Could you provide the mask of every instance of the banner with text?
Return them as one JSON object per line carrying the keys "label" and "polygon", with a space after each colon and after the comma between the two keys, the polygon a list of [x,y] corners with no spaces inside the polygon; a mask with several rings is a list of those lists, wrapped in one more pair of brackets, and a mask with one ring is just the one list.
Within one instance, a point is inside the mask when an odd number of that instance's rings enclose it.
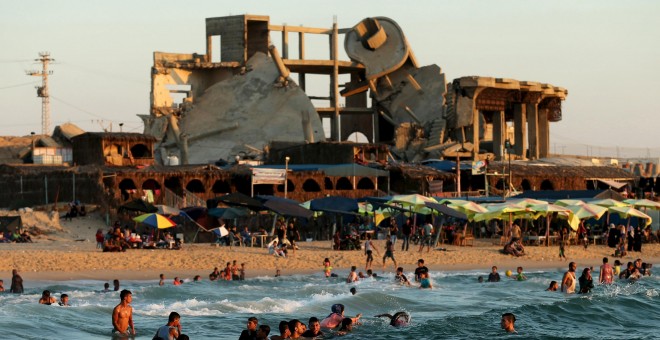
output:
{"label": "banner with text", "polygon": [[252,185],[261,184],[284,184],[285,179],[286,171],[285,169],[279,169],[257,168],[252,168]]}

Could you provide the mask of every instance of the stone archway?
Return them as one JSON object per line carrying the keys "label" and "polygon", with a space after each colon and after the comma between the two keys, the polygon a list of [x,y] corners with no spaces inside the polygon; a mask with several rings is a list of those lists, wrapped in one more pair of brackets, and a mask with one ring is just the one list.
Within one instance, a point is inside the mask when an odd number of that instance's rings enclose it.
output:
{"label": "stone archway", "polygon": [[523,179],[521,182],[521,187],[523,191],[531,191],[532,189],[532,187],[530,181],[526,179]]}
{"label": "stone archway", "polygon": [[336,185],[336,190],[353,190],[353,187],[351,182],[348,178],[344,177],[342,177],[338,179]]}
{"label": "stone archway", "polygon": [[186,190],[191,192],[193,193],[200,194],[198,193],[204,194],[206,191],[204,185],[201,180],[197,179],[193,179],[188,182],[186,186]]}
{"label": "stone archway", "polygon": [[370,178],[364,177],[359,180],[356,185],[356,189],[371,190],[375,189],[375,186],[373,182]]}
{"label": "stone archway", "polygon": [[321,188],[319,184],[313,179],[310,178],[304,181],[302,188],[304,192],[320,192]]}
{"label": "stone archway", "polygon": [[551,191],[556,189],[554,189],[554,185],[551,180],[545,179],[547,180],[542,181],[540,186],[540,190],[549,190]]}
{"label": "stone archway", "polygon": [[118,186],[120,190],[122,201],[126,201],[131,198],[131,191],[137,190],[137,187],[132,179],[128,178],[126,178],[121,181]]}

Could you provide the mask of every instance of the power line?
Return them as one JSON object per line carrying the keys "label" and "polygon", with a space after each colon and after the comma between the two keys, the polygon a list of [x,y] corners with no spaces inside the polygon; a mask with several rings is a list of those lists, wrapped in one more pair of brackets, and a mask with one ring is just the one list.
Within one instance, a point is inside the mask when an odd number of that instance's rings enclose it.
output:
{"label": "power line", "polygon": [[53,99],[75,109],[92,116],[101,119],[106,119],[106,117],[101,116],[97,114],[90,112],[75,105],[67,102],[57,97],[53,96],[52,97]]}
{"label": "power line", "polygon": [[0,90],[8,89],[13,88],[24,86],[37,84],[37,82],[30,82],[26,83],[18,84],[2,87],[0,87]]}

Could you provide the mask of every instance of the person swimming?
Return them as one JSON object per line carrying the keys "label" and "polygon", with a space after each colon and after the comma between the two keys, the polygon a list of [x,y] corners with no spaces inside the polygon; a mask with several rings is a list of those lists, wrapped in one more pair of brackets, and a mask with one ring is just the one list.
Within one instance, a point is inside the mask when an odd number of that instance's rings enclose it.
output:
{"label": "person swimming", "polygon": [[408,326],[410,322],[410,316],[407,312],[401,311],[394,314],[395,315],[385,314],[381,314],[374,316],[377,317],[386,317],[390,319],[390,325],[396,327],[401,327]]}

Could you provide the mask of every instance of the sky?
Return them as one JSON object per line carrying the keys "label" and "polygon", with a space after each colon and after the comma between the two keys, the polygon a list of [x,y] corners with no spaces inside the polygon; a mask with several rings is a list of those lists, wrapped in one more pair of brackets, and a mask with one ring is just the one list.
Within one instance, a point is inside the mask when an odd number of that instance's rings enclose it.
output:
{"label": "sky", "polygon": [[[393,19],[402,29],[420,65],[438,64],[449,79],[476,75],[542,82],[566,88],[569,94],[563,105],[563,121],[551,124],[551,152],[629,157],[660,157],[660,99],[660,1],[563,0],[543,1],[504,0],[474,1],[419,0],[413,1],[247,1],[202,0],[186,2],[166,0],[110,1],[67,0],[63,1],[3,1],[0,5],[0,111],[3,121],[0,125],[0,135],[27,135],[41,132],[41,101],[34,87],[40,83],[40,78],[27,76],[26,71],[41,68],[34,60],[41,51],[48,51],[56,61],[50,66],[51,128],[69,121],[88,131],[119,130],[118,123],[124,123],[123,131],[144,132],[137,114],[149,114],[150,71],[154,51],[205,54],[205,18],[244,14],[269,15],[271,23],[330,28],[335,17],[340,28],[350,28],[365,17],[384,16]],[[317,42],[307,39],[307,59],[326,58],[327,41]]]}

